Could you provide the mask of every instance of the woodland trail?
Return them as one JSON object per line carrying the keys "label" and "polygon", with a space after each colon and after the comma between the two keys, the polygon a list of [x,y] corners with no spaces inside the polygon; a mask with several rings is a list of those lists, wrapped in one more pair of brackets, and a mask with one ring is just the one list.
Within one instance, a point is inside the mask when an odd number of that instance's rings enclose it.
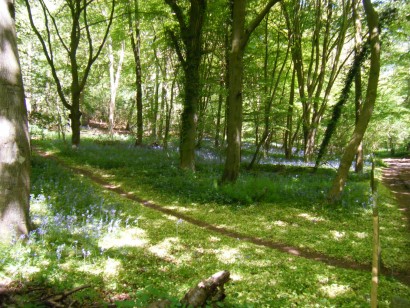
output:
{"label": "woodland trail", "polygon": [[[251,236],[227,229],[223,227],[219,227],[191,217],[176,211],[143,199],[135,195],[131,192],[127,192],[118,185],[114,185],[105,179],[89,170],[82,168],[72,166],[55,156],[41,151],[38,149],[32,149],[39,155],[43,157],[52,159],[65,168],[70,170],[75,173],[84,176],[88,178],[105,189],[114,192],[123,197],[139,203],[144,206],[165,214],[170,215],[206,230],[214,232],[236,239],[252,243],[256,245],[273,249],[299,257],[324,263],[324,264],[341,268],[366,272],[370,274],[372,269],[371,264],[358,263],[350,260],[345,260],[326,255],[321,253],[308,250],[298,247],[294,247],[286,244],[265,239]],[[388,277],[392,277],[410,286],[410,270],[406,271],[396,272],[389,268],[387,268],[382,265],[380,271],[381,275]]]}
{"label": "woodland trail", "polygon": [[385,159],[384,162],[388,164],[389,168],[383,168],[382,179],[383,184],[391,190],[395,197],[397,201],[399,206],[399,210],[403,213],[403,220],[407,227],[410,235],[410,159]]}

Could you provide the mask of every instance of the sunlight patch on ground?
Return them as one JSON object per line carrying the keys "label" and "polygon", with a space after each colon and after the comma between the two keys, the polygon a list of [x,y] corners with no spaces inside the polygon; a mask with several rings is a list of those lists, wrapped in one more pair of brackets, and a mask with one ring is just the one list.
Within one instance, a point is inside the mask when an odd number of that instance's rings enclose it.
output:
{"label": "sunlight patch on ground", "polygon": [[240,257],[241,259],[241,255],[238,249],[234,248],[225,247],[221,249],[216,249],[212,251],[216,254],[215,255],[220,262],[228,264],[232,264],[236,262]]}
{"label": "sunlight patch on ground", "polygon": [[284,227],[288,226],[288,223],[284,222],[280,220],[276,221],[273,222],[273,223],[275,226]]}
{"label": "sunlight patch on ground", "polygon": [[365,232],[356,232],[354,233],[357,238],[362,239],[369,237],[367,236],[369,235]]}
{"label": "sunlight patch on ground", "polygon": [[99,247],[105,249],[116,247],[143,247],[148,244],[149,241],[146,238],[145,231],[139,228],[130,228],[119,232],[115,234],[108,234],[103,237],[99,242]]}
{"label": "sunlight patch on ground", "polygon": [[326,295],[331,298],[334,298],[343,294],[351,290],[350,289],[348,286],[335,284],[331,284],[331,285],[322,286],[320,289],[320,291],[324,293]]}
{"label": "sunlight patch on ground", "polygon": [[230,277],[232,281],[241,281],[243,279],[242,275],[235,273],[231,273]]}
{"label": "sunlight patch on ground", "polygon": [[[40,272],[41,268],[28,265],[17,264],[19,265],[13,265],[9,265],[5,267],[5,272],[8,273],[13,274],[18,273],[21,278],[27,279],[33,274]],[[0,277],[0,285],[3,284],[3,277]],[[8,278],[7,276],[4,281],[7,282]]]}
{"label": "sunlight patch on ground", "polygon": [[345,238],[346,233],[344,231],[340,232],[335,230],[331,230],[330,232],[335,240],[341,240],[344,236]]}
{"label": "sunlight patch on ground", "polygon": [[218,237],[214,236],[211,236],[208,238],[210,242],[218,242],[222,240]]}
{"label": "sunlight patch on ground", "polygon": [[105,277],[113,277],[117,276],[119,272],[121,267],[121,263],[117,260],[109,258],[105,261],[104,272]]}
{"label": "sunlight patch on ground", "polygon": [[152,253],[158,257],[163,259],[167,259],[174,262],[176,261],[176,258],[172,255],[171,250],[175,250],[176,249],[181,248],[179,244],[179,239],[175,237],[171,237],[173,238],[167,238],[165,239],[161,242],[155,245],[150,247],[148,250]]}
{"label": "sunlight patch on ground", "polygon": [[314,222],[320,222],[325,221],[325,219],[321,217],[319,217],[313,216],[307,213],[302,213],[297,216],[300,217],[301,217],[309,221]]}

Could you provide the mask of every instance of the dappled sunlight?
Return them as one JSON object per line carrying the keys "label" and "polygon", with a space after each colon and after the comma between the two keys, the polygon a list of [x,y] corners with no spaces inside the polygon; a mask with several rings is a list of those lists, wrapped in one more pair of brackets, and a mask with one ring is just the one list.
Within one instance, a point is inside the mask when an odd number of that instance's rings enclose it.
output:
{"label": "dappled sunlight", "polygon": [[338,241],[345,237],[346,233],[344,231],[340,232],[335,230],[331,230],[330,233],[333,237],[333,239]]}
{"label": "dappled sunlight", "polygon": [[213,252],[214,252],[217,259],[221,262],[227,264],[233,264],[240,259],[244,258],[243,257],[239,250],[236,248],[225,247],[227,246],[224,247],[220,249],[214,249]]}
{"label": "dappled sunlight", "polygon": [[302,213],[296,216],[301,217],[311,222],[321,222],[325,221],[325,219],[319,216],[313,216],[307,213]]}
{"label": "dappled sunlight", "polygon": [[321,286],[319,289],[323,294],[330,298],[335,298],[348,292],[352,291],[350,287],[345,285],[334,284],[330,284],[330,285]]}
{"label": "dappled sunlight", "polygon": [[274,221],[273,224],[273,225],[281,227],[287,227],[288,225],[289,224],[280,220],[276,220],[278,221]]}
{"label": "dappled sunlight", "polygon": [[214,236],[209,236],[208,238],[209,242],[217,242],[221,241],[220,237]]}
{"label": "dappled sunlight", "polygon": [[100,239],[98,244],[100,248],[107,249],[113,248],[128,247],[142,247],[146,246],[149,242],[146,235],[145,231],[139,228],[127,228],[129,229],[124,229],[114,234],[110,233],[106,234]]}
{"label": "dappled sunlight", "polygon": [[362,239],[364,239],[368,237],[369,236],[368,233],[364,232],[354,232],[354,234],[357,238]]}
{"label": "dappled sunlight", "polygon": [[176,263],[182,260],[178,260],[173,254],[173,251],[180,250],[184,249],[183,248],[180,243],[180,242],[179,238],[175,237],[169,237],[167,238],[155,245],[148,248],[149,251],[156,256],[162,259],[165,259],[171,262]]}

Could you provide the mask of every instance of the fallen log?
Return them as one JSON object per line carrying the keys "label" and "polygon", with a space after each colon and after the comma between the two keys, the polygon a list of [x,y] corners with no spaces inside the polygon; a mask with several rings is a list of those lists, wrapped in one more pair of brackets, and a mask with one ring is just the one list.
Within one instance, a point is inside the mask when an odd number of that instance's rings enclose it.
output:
{"label": "fallen log", "polygon": [[216,273],[207,279],[201,281],[194,287],[187,292],[184,297],[180,302],[186,306],[201,307],[208,303],[215,303],[221,301],[226,297],[224,288],[224,284],[230,280],[230,275],[229,271],[223,271]]}
{"label": "fallen log", "polygon": [[[230,271],[220,271],[208,278],[199,282],[196,286],[190,289],[183,297],[180,302],[184,307],[204,307],[207,305],[215,306],[213,305],[221,301],[226,297],[224,288],[224,284],[230,280]],[[166,308],[171,307],[171,301],[167,300],[160,300],[150,304],[147,308]]]}

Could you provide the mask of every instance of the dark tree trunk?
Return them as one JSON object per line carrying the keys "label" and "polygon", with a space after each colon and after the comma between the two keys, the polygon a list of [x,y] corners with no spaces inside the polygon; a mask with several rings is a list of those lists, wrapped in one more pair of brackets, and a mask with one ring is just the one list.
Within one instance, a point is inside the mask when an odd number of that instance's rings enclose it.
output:
{"label": "dark tree trunk", "polygon": [[171,38],[174,44],[176,52],[184,70],[184,89],[185,93],[183,110],[181,116],[181,121],[180,144],[179,150],[180,154],[180,169],[195,171],[195,153],[197,118],[197,113],[200,97],[201,87],[199,69],[203,52],[202,39],[202,31],[206,9],[207,0],[191,0],[189,9],[188,24],[181,8],[178,4],[176,0],[164,0],[172,9],[180,27],[180,37],[185,48],[185,55],[180,45],[179,39],[174,32],[170,32]]}
{"label": "dark tree trunk", "polygon": [[[361,1],[355,0],[352,5],[353,13],[353,17],[355,29],[355,55],[357,56],[360,52],[362,41],[362,37],[361,30],[362,30],[360,18],[358,11],[358,5]],[[359,118],[362,106],[362,86],[361,73],[361,69],[359,68],[355,77],[355,105],[356,125]],[[355,173],[359,173],[363,171],[364,163],[363,144],[362,141],[359,145],[356,155]]]}
{"label": "dark tree trunk", "polygon": [[242,114],[242,104],[243,100],[242,93],[243,67],[243,60],[244,52],[251,34],[260,23],[269,11],[272,6],[278,2],[278,0],[271,0],[259,14],[254,19],[246,29],[245,28],[246,0],[233,0],[233,7],[232,34],[228,66],[228,76],[229,80],[228,84],[227,121],[227,148],[225,166],[221,181],[223,183],[235,182],[239,175],[241,155]]}
{"label": "dark tree trunk", "polygon": [[18,239],[21,234],[28,234],[30,228],[29,207],[30,179],[30,148],[26,106],[24,100],[24,92],[17,48],[14,15],[14,4],[12,0],[0,0],[0,46],[7,46],[1,50],[0,55],[0,169],[0,243],[8,245],[13,239]]}
{"label": "dark tree trunk", "polygon": [[136,146],[142,145],[143,133],[143,119],[142,86],[142,75],[140,53],[141,41],[139,25],[139,4],[138,0],[133,0],[134,6],[134,21],[132,15],[132,10],[130,4],[128,7],[128,14],[129,28],[131,32],[131,36],[130,36],[133,53],[135,64],[136,80],[135,78],[136,90],[136,95],[137,119],[137,135],[135,143],[135,147]]}

